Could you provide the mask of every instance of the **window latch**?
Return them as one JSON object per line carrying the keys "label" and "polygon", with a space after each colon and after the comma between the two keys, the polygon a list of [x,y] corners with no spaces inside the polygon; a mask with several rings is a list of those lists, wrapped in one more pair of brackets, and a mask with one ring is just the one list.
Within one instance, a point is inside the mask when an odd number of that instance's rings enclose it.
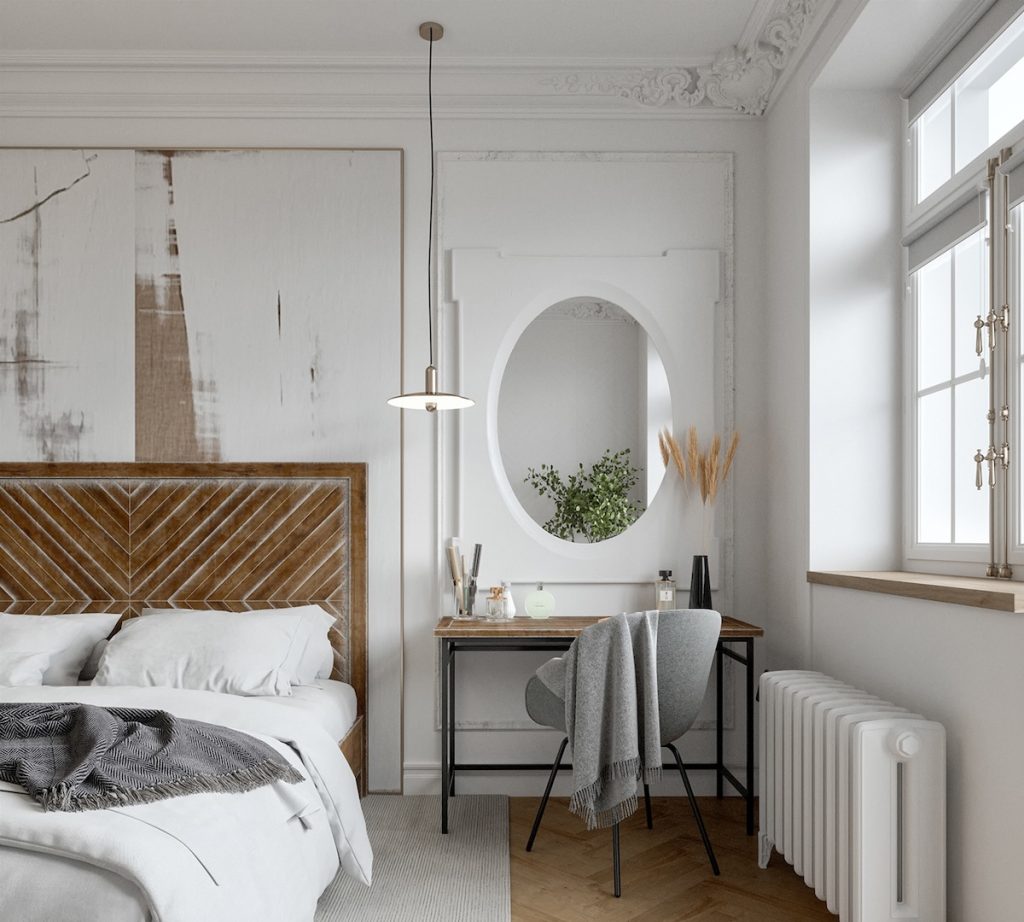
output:
{"label": "window latch", "polygon": [[976,473],[975,484],[977,489],[981,490],[984,485],[984,480],[982,468],[984,464],[988,464],[988,484],[990,488],[995,488],[996,461],[999,461],[1003,471],[1007,470],[1009,465],[1009,445],[1005,441],[1001,448],[996,451],[995,446],[990,445],[986,453],[982,453],[981,449],[977,450],[973,458],[976,465]]}
{"label": "window latch", "polygon": [[976,355],[982,356],[984,349],[983,335],[982,331],[987,328],[988,332],[988,348],[990,352],[995,350],[995,339],[996,325],[999,324],[1005,333],[1008,326],[1008,312],[1001,318],[994,310],[990,310],[985,320],[979,313],[973,324],[976,330]]}
{"label": "window latch", "polygon": [[988,455],[984,454],[979,448],[974,455],[974,460],[976,464],[976,489],[980,491],[983,487],[984,483],[983,471],[982,467],[987,461],[989,465],[989,471],[990,487],[992,484],[993,478],[992,461],[991,457],[992,453],[992,449],[990,447]]}

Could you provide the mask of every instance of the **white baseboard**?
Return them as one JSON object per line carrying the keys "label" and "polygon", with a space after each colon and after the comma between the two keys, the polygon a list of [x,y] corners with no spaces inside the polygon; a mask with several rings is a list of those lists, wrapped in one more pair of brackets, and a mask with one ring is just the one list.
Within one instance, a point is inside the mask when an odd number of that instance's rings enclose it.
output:
{"label": "white baseboard", "polygon": [[[504,794],[510,796],[540,796],[546,781],[546,772],[539,771],[503,773],[495,772],[461,773],[456,780],[456,791],[469,794]],[[405,795],[436,795],[440,788],[440,763],[406,763],[403,774]],[[661,781],[651,788],[654,796],[685,796],[685,791],[677,772],[666,771]],[[715,780],[713,771],[688,771],[695,793],[699,796],[715,796]],[[559,773],[552,792],[554,796],[566,797],[570,795],[571,772],[565,771]],[[745,767],[727,765],[734,775],[742,779]],[[727,796],[739,796],[727,782],[724,790]],[[757,773],[755,769],[755,792],[757,789]]]}

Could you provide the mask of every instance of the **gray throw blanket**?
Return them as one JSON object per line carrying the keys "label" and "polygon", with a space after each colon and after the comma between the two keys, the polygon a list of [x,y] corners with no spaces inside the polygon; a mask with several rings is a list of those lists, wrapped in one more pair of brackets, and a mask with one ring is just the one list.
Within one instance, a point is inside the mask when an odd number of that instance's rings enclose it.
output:
{"label": "gray throw blanket", "polygon": [[48,811],[78,811],[143,804],[171,797],[206,792],[243,792],[280,780],[295,784],[303,777],[265,743],[246,734],[219,726],[177,718],[164,711],[127,708],[104,708],[75,703],[0,704],[0,780],[19,784]]}
{"label": "gray throw blanket", "polygon": [[556,658],[541,666],[536,673],[545,686],[565,701],[566,728],[573,754],[573,793],[569,804],[572,812],[584,819],[589,829],[613,825],[631,815],[637,807],[637,781],[641,778],[648,784],[661,776],[660,728],[657,674],[657,611],[616,615],[584,630],[563,658]]}

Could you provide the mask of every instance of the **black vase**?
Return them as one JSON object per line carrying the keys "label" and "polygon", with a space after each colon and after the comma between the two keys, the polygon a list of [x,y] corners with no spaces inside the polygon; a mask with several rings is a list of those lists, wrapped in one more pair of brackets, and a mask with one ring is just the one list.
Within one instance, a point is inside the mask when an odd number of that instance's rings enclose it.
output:
{"label": "black vase", "polygon": [[693,609],[712,609],[711,585],[707,555],[694,555],[693,559],[690,588],[689,607]]}

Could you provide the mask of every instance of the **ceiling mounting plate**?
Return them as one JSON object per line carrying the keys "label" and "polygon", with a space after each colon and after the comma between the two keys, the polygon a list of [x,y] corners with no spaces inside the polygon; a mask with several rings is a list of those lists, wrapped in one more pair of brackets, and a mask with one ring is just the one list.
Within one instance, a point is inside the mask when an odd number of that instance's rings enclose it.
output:
{"label": "ceiling mounting plate", "polygon": [[[444,36],[444,28],[441,24],[434,22],[425,22],[420,24],[419,29],[419,35],[424,39],[430,41],[438,41]],[[431,36],[431,30],[433,33]]]}

